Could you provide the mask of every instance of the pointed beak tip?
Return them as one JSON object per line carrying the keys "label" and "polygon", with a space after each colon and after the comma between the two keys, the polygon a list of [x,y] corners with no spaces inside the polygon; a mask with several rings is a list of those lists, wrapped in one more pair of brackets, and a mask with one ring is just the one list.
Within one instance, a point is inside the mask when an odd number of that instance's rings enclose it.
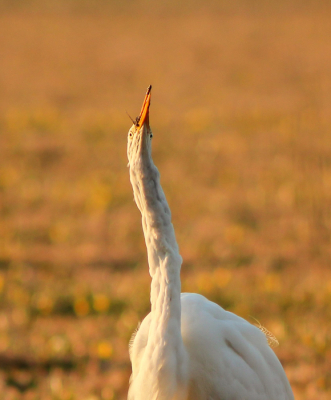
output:
{"label": "pointed beak tip", "polygon": [[137,127],[140,128],[144,125],[145,121],[149,126],[149,110],[151,97],[151,93],[152,85],[150,85],[147,90],[143,104],[140,114],[138,118],[138,122]]}

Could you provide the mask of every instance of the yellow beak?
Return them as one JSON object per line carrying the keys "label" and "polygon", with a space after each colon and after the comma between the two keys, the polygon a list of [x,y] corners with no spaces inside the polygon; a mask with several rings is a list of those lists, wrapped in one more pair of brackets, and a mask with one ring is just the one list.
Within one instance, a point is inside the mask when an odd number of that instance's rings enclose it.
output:
{"label": "yellow beak", "polygon": [[142,107],[139,117],[137,117],[137,121],[136,126],[139,130],[140,129],[146,121],[147,125],[149,122],[149,111],[151,96],[151,92],[152,86],[150,85],[147,90],[144,101]]}

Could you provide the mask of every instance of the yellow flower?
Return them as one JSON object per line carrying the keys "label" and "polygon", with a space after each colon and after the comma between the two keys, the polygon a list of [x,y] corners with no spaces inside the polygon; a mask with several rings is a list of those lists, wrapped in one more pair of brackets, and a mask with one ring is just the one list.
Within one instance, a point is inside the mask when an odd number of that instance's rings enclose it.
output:
{"label": "yellow flower", "polygon": [[100,313],[105,312],[109,309],[110,301],[110,300],[106,295],[102,294],[95,294],[93,297],[93,306],[94,310]]}
{"label": "yellow flower", "polygon": [[98,343],[97,350],[98,357],[102,359],[108,359],[112,356],[113,352],[113,349],[112,344],[106,341],[103,341]]}

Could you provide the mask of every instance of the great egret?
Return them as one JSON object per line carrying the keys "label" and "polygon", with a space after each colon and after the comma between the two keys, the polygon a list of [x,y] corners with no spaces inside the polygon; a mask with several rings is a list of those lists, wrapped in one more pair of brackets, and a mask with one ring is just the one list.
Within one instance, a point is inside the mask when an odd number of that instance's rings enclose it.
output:
{"label": "great egret", "polygon": [[132,370],[128,399],[133,400],[289,400],[294,399],[291,388],[281,364],[273,351],[268,344],[266,335],[257,327],[198,294],[181,293],[180,271],[182,262],[171,219],[171,213],[161,186],[158,171],[152,160],[151,151],[152,132],[149,123],[149,113],[151,90],[151,85],[147,91],[140,115],[136,119],[129,131],[127,150],[131,182],[135,201],[142,215],[142,224],[148,255],[149,271],[152,278],[151,287],[151,312],[146,316],[132,340],[130,351]]}

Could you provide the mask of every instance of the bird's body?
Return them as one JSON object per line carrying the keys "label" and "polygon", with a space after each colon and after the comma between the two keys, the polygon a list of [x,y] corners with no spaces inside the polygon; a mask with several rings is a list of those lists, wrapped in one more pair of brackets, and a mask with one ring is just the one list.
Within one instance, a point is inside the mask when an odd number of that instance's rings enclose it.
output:
{"label": "bird's body", "polygon": [[[269,346],[265,335],[258,328],[232,313],[227,311],[199,294],[187,293],[181,293],[181,332],[184,346],[188,359],[188,370],[187,391],[184,399],[193,400],[282,400],[293,399],[292,391],[279,360]],[[133,364],[137,360],[134,370],[139,376],[141,358],[147,343],[152,315],[148,314],[142,323],[136,335],[131,351]],[[140,397],[136,395],[135,372],[132,377],[132,383],[131,390],[134,394],[131,399],[143,399],[144,395]],[[144,379],[137,384],[143,386],[139,390],[142,394],[146,394],[145,390]]]}
{"label": "bird's body", "polygon": [[128,152],[130,175],[135,200],[142,215],[142,222],[148,254],[149,268],[152,279],[151,290],[151,312],[143,321],[132,341],[130,352],[132,364],[132,373],[128,399],[133,400],[293,400],[292,391],[284,371],[277,357],[268,344],[266,336],[258,328],[232,313],[226,311],[218,305],[197,294],[181,293],[180,270],[182,261],[176,240],[169,208],[159,180],[159,173],[153,162],[151,155],[151,141],[152,135],[149,124],[150,87],[140,115],[129,132],[128,143]]}

